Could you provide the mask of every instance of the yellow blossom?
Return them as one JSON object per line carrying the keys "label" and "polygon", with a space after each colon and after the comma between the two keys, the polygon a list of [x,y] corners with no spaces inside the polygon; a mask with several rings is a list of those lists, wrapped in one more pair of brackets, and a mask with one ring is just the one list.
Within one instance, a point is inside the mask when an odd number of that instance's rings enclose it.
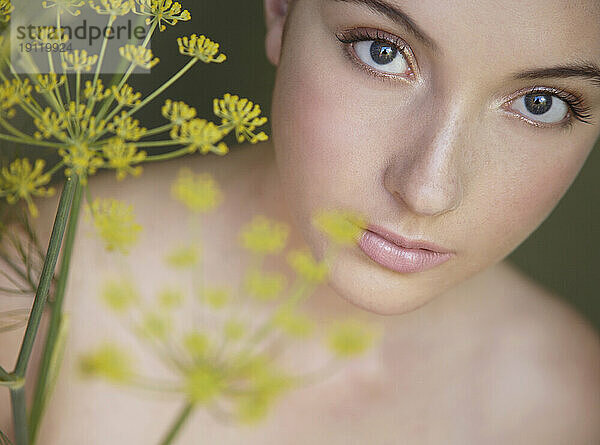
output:
{"label": "yellow blossom", "polygon": [[66,43],[69,38],[64,29],[53,26],[39,26],[33,31],[34,40],[42,44],[56,44]]}
{"label": "yellow blossom", "polygon": [[245,289],[251,296],[260,301],[271,301],[280,295],[286,284],[286,278],[284,275],[277,273],[273,273],[267,274],[258,270],[250,270],[245,277]]}
{"label": "yellow blossom", "polygon": [[193,246],[183,246],[173,249],[165,258],[165,262],[170,266],[174,268],[186,268],[195,266],[198,263],[200,255],[199,250],[198,252],[199,247]]}
{"label": "yellow blossom", "polygon": [[35,86],[36,91],[39,93],[46,93],[51,91],[60,86],[64,83],[66,79],[66,75],[61,75],[60,77],[55,73],[48,74],[39,74],[37,77],[38,85]]}
{"label": "yellow blossom", "polygon": [[225,306],[228,302],[230,298],[230,291],[228,288],[220,287],[209,287],[205,288],[202,294],[202,300],[211,307],[215,309],[219,309]]}
{"label": "yellow blossom", "polygon": [[6,117],[10,118],[14,117],[15,113],[13,106],[22,103],[27,103],[31,101],[31,93],[32,87],[28,78],[23,80],[14,78],[10,80],[6,79],[0,85],[0,110]]}
{"label": "yellow blossom", "polygon": [[260,106],[245,98],[241,99],[235,95],[231,95],[227,93],[223,99],[214,99],[213,104],[214,114],[222,119],[221,127],[223,131],[228,132],[235,129],[237,141],[241,143],[245,140],[254,143],[267,140],[268,136],[263,132],[257,134],[253,133],[256,127],[264,125],[267,121],[267,117],[259,117],[261,111]]}
{"label": "yellow blossom", "polygon": [[125,106],[132,107],[140,103],[141,93],[133,91],[132,87],[126,84],[124,84],[119,90],[116,86],[112,86],[112,93],[116,100],[120,105]]}
{"label": "yellow blossom", "polygon": [[97,120],[96,116],[90,116],[92,117],[82,119],[79,123],[79,126],[81,130],[81,134],[85,135],[89,138],[95,138],[98,134],[102,133],[106,125],[106,121],[102,119]]}
{"label": "yellow blossom", "polygon": [[36,160],[33,168],[27,158],[14,160],[8,167],[3,167],[0,173],[0,196],[5,195],[8,203],[13,204],[19,199],[23,199],[27,202],[29,211],[33,217],[38,217],[38,211],[32,200],[32,196],[37,196],[44,197],[51,196],[55,193],[55,189],[51,187],[46,189],[44,186],[50,181],[51,177],[48,173],[42,173],[46,161],[39,159]]}
{"label": "yellow blossom", "polygon": [[108,140],[106,144],[102,147],[103,154],[107,159],[107,167],[114,168],[117,172],[116,176],[119,181],[124,179],[128,173],[135,177],[139,176],[142,172],[142,166],[131,167],[133,165],[141,162],[146,159],[146,151],[137,151],[135,144],[127,143],[119,137],[115,137]]}
{"label": "yellow blossom", "polygon": [[91,71],[92,67],[96,63],[98,59],[98,55],[88,55],[87,50],[75,50],[72,52],[65,52],[64,57],[64,61],[62,62],[62,66],[64,70],[72,70],[76,72],[87,71]]}
{"label": "yellow blossom", "polygon": [[10,0],[0,0],[0,22],[5,23],[7,23],[10,19],[10,15],[14,8]]}
{"label": "yellow blossom", "polygon": [[167,99],[164,106],[162,108],[162,115],[173,123],[177,125],[181,125],[185,122],[190,120],[196,117],[197,111],[192,107],[188,106],[185,102],[179,101],[174,101]]}
{"label": "yellow blossom", "polygon": [[181,305],[185,298],[183,293],[181,290],[168,287],[161,289],[158,295],[158,302],[160,307],[166,309],[170,309],[175,308]]}
{"label": "yellow blossom", "polygon": [[99,4],[97,4],[97,0],[89,0],[90,7],[100,14],[104,14],[116,16],[126,15],[135,8],[134,0],[99,0]]}
{"label": "yellow blossom", "polygon": [[65,114],[65,118],[73,122],[79,122],[85,119],[89,119],[92,113],[92,109],[87,107],[85,104],[78,103],[71,101],[66,109]]}
{"label": "yellow blossom", "polygon": [[[100,199],[96,198],[92,203],[91,207],[86,207],[93,218],[93,222],[97,232],[104,242],[106,250],[111,251],[118,250],[124,253],[128,253],[131,246],[137,242],[138,236],[143,226],[136,224],[133,213],[132,206],[111,198]],[[90,215],[88,212],[88,221]]]}
{"label": "yellow blossom", "polygon": [[223,388],[224,384],[222,375],[219,369],[213,367],[208,364],[199,364],[192,369],[185,377],[185,381],[184,390],[188,399],[193,403],[207,403],[217,396]]}
{"label": "yellow blossom", "polygon": [[171,187],[171,193],[173,198],[181,202],[191,211],[205,213],[214,209],[221,203],[223,196],[221,191],[216,182],[210,173],[205,173],[193,174],[189,168],[181,168],[176,179]]}
{"label": "yellow blossom", "polygon": [[156,23],[160,31],[164,31],[166,27],[163,22],[173,26],[179,21],[187,21],[191,19],[191,16],[188,10],[182,10],[180,2],[174,2],[171,0],[135,0],[139,6],[139,11],[133,11],[139,14],[148,16],[146,19],[146,24],[149,25],[153,23]]}
{"label": "yellow blossom", "polygon": [[276,311],[273,320],[274,324],[284,332],[293,337],[307,337],[313,332],[314,324],[310,318],[295,311],[287,307],[282,307]]}
{"label": "yellow blossom", "polygon": [[85,143],[78,143],[59,149],[59,155],[62,156],[67,166],[65,173],[68,177],[76,173],[80,178],[82,186],[87,184],[87,176],[95,173],[98,168],[103,166],[104,162],[95,150],[90,149]]}
{"label": "yellow blossom", "polygon": [[196,58],[206,63],[223,63],[226,59],[226,54],[220,54],[216,56],[219,51],[219,44],[210,40],[203,35],[198,36],[193,34],[189,37],[185,36],[177,39],[179,50],[181,54]]}
{"label": "yellow blossom", "polygon": [[42,2],[42,6],[45,8],[51,8],[57,6],[59,14],[66,12],[73,16],[78,16],[82,12],[78,8],[82,7],[86,2],[83,0],[47,0]]}
{"label": "yellow blossom", "polygon": [[194,361],[199,360],[205,358],[208,351],[210,347],[210,341],[208,335],[204,332],[194,330],[185,334],[183,338],[183,344],[184,348]]}
{"label": "yellow blossom", "polygon": [[351,319],[341,321],[335,320],[329,328],[327,339],[327,343],[330,349],[339,357],[348,357],[357,355],[363,353],[372,343],[374,335],[364,324],[357,320]]}
{"label": "yellow blossom", "polygon": [[128,44],[119,48],[119,54],[127,60],[134,66],[138,66],[145,69],[150,69],[159,63],[159,58],[153,58],[153,54],[151,50],[143,47],[130,44]]}
{"label": "yellow blossom", "polygon": [[34,137],[38,139],[54,137],[64,142],[68,139],[67,133],[64,131],[68,126],[68,122],[66,113],[62,113],[58,114],[48,107],[40,114],[40,118],[34,118],[34,125],[40,130],[34,133]]}
{"label": "yellow blossom", "polygon": [[262,215],[256,215],[251,221],[243,226],[240,232],[240,238],[243,248],[258,254],[278,254],[286,245],[290,229],[288,225],[274,221]]}
{"label": "yellow blossom", "polygon": [[152,312],[144,314],[141,324],[137,327],[137,331],[140,336],[147,339],[152,339],[165,340],[172,329],[172,320],[165,314]]}
{"label": "yellow blossom", "polygon": [[294,250],[288,253],[287,258],[288,263],[296,273],[300,277],[310,283],[317,284],[324,282],[328,274],[328,269],[327,265],[324,261],[318,262],[314,259],[313,255],[306,249],[302,249],[298,250]]}
{"label": "yellow blossom", "polygon": [[127,114],[124,110],[120,116],[115,116],[112,122],[107,125],[108,130],[114,133],[122,139],[127,140],[136,141],[143,137],[147,130],[146,128],[139,126],[139,121],[127,115]]}
{"label": "yellow blossom", "polygon": [[97,79],[96,85],[91,81],[86,81],[84,91],[83,89],[84,97],[87,99],[93,98],[96,101],[100,101],[104,99],[110,95],[110,90],[105,89],[101,79]]}
{"label": "yellow blossom", "polygon": [[346,245],[355,243],[363,232],[363,228],[365,224],[365,219],[356,213],[347,211],[333,210],[321,210],[316,213],[312,220],[314,225],[330,237],[336,244]]}
{"label": "yellow blossom", "polygon": [[224,155],[228,153],[228,147],[224,142],[218,143],[225,135],[214,123],[201,119],[196,118],[189,121],[183,122],[172,129],[170,135],[172,139],[183,145],[187,145],[187,148],[190,153],[196,152],[198,149],[203,154],[210,152],[220,155]]}
{"label": "yellow blossom", "polygon": [[132,281],[128,279],[123,279],[119,280],[111,280],[106,282],[101,293],[101,299],[109,308],[116,312],[123,312],[130,308],[134,304],[140,301],[140,296]]}
{"label": "yellow blossom", "polygon": [[133,365],[130,354],[115,344],[105,342],[95,348],[92,352],[82,355],[79,360],[79,369],[83,376],[87,377],[96,376],[101,377],[113,382],[122,383],[129,381],[133,376]]}
{"label": "yellow blossom", "polygon": [[226,340],[235,341],[240,339],[244,336],[247,331],[245,323],[240,320],[232,318],[225,321],[223,328],[223,335]]}

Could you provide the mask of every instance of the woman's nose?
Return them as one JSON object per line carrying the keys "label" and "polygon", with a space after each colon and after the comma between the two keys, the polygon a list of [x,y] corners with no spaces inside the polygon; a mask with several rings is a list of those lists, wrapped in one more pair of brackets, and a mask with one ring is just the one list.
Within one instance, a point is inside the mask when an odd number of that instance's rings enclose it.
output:
{"label": "woman's nose", "polygon": [[463,179],[461,169],[465,146],[465,132],[458,119],[449,118],[446,122],[437,128],[432,135],[431,126],[414,140],[419,140],[423,143],[409,143],[404,145],[406,152],[398,154],[386,170],[384,182],[386,188],[400,205],[407,207],[413,213],[425,216],[437,216],[451,211],[459,207],[463,196]]}

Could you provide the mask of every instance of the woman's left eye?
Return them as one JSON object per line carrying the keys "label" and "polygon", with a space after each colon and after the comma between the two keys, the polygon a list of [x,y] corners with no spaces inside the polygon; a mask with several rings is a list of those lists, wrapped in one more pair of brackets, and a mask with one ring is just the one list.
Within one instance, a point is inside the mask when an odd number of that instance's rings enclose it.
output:
{"label": "woman's left eye", "polygon": [[569,110],[569,106],[566,102],[555,95],[548,92],[533,92],[519,97],[513,101],[513,105],[511,109],[518,112],[530,120],[543,123],[550,124],[560,123],[567,117]]}
{"label": "woman's left eye", "polygon": [[393,74],[410,74],[410,67],[408,62],[402,51],[393,44],[382,40],[364,40],[353,43],[353,47],[357,57],[364,63],[375,69],[384,73]]}

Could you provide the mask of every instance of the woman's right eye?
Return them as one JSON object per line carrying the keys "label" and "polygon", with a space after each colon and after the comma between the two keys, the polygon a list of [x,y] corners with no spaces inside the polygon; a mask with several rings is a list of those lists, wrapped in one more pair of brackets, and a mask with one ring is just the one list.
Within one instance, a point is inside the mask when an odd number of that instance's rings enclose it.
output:
{"label": "woman's right eye", "polygon": [[388,74],[401,75],[411,75],[411,70],[410,66],[403,52],[403,48],[399,48],[395,45],[389,42],[382,40],[364,40],[357,41],[352,44],[355,54],[362,62],[378,71]]}

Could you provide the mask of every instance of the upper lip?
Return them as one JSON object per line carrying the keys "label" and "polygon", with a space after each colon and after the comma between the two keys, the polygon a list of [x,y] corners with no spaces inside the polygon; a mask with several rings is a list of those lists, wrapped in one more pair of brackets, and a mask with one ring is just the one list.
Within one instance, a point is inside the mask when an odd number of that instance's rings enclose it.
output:
{"label": "upper lip", "polygon": [[440,253],[453,253],[452,251],[425,240],[414,239],[410,239],[402,236],[376,225],[369,224],[367,227],[368,230],[377,234],[389,241],[401,247],[412,249],[422,249]]}

